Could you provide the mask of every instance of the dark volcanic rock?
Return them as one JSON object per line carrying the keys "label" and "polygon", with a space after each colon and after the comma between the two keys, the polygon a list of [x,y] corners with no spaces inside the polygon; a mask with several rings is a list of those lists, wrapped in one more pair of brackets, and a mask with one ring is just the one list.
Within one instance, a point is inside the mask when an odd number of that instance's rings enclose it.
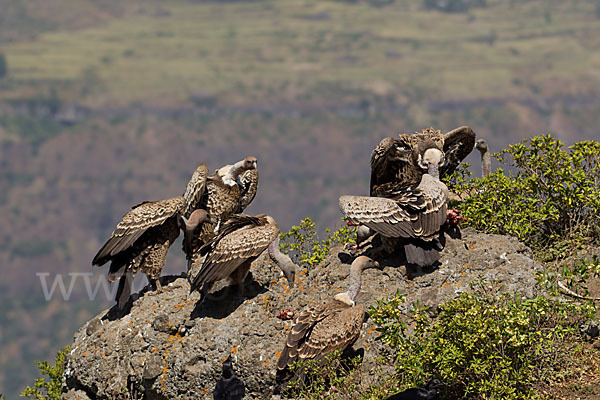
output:
{"label": "dark volcanic rock", "polygon": [[[275,381],[275,365],[291,323],[277,318],[282,309],[298,311],[310,304],[327,302],[335,293],[346,289],[349,264],[350,259],[339,246],[334,248],[326,260],[307,275],[306,271],[299,272],[295,288],[290,289],[279,271],[264,255],[254,262],[252,269],[253,277],[246,282],[246,299],[241,299],[237,289],[221,284],[202,305],[196,307],[197,293],[189,294],[188,280],[178,277],[164,277],[162,293],[142,292],[121,316],[116,309],[107,310],[86,324],[76,333],[65,371],[66,392],[64,399],[112,399],[127,391],[145,395],[149,399],[211,398],[210,394],[221,377],[222,362],[232,353],[237,375],[246,383],[246,399],[271,399]],[[533,297],[536,284],[534,272],[541,266],[532,260],[530,250],[513,238],[496,235],[484,235],[468,229],[463,231],[463,239],[448,238],[439,266],[429,271],[413,270],[397,260],[385,260],[381,270],[366,270],[363,274],[363,286],[357,300],[368,306],[375,305],[376,300],[399,291],[407,294],[404,311],[416,300],[437,310],[438,305],[470,289],[470,284],[480,279],[499,282],[503,290]],[[364,324],[361,337],[354,347],[365,349],[364,371],[371,371],[381,343],[374,341],[376,334],[371,321]]]}

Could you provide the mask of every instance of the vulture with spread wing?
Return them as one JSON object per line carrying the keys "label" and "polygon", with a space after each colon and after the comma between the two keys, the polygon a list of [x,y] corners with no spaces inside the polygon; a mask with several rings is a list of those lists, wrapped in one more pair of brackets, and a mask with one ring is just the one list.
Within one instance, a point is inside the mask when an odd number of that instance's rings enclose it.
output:
{"label": "vulture with spread wing", "polygon": [[[203,186],[205,187],[203,194],[195,204],[189,215],[184,215],[182,224],[184,228],[184,237],[183,248],[188,260],[188,270],[198,257],[198,251],[200,247],[212,239],[217,233],[222,224],[226,222],[231,216],[239,211],[244,201],[250,202],[255,195],[258,180],[256,172],[256,185],[254,185],[254,194],[250,194],[251,198],[245,198],[242,189],[238,183],[240,176],[253,175],[252,171],[256,171],[257,161],[255,157],[247,157],[233,165],[224,167],[213,174],[206,176]],[[223,169],[223,174],[218,173]],[[249,188],[253,185],[248,183]]]}
{"label": "vulture with spread wing", "polygon": [[145,202],[133,207],[131,211],[124,215],[111,236],[94,257],[92,264],[99,266],[111,261],[108,278],[111,282],[120,278],[116,299],[118,303],[118,307],[122,309],[131,293],[131,284],[138,270],[142,270],[153,284],[160,290],[159,278],[166,259],[168,249],[179,235],[179,229],[177,215],[182,212],[186,201],[181,195],[170,199],[151,202]]}
{"label": "vulture with spread wing", "polygon": [[283,272],[290,284],[294,284],[296,267],[288,256],[281,253],[278,248],[278,242],[279,228],[273,218],[263,214],[255,216],[250,216],[242,214],[236,214],[231,217],[221,228],[216,236],[202,246],[197,253],[199,257],[206,256],[196,276],[189,277],[191,284],[191,291],[201,289],[202,301],[214,283],[225,278],[229,278],[231,282],[240,286],[243,294],[243,284],[252,262],[264,251],[268,248],[271,257]]}
{"label": "vulture with spread wing", "polygon": [[[320,362],[324,360],[325,356],[337,350],[344,350],[352,345],[359,337],[365,314],[365,307],[361,304],[356,304],[354,300],[360,291],[362,271],[368,268],[376,268],[380,265],[375,261],[365,256],[359,256],[353,262],[350,268],[350,283],[348,291],[335,295],[333,300],[325,304],[309,307],[298,314],[294,320],[283,349],[277,362],[278,375],[285,375],[287,370],[297,361],[314,359]],[[297,371],[296,375],[300,375]]]}
{"label": "vulture with spread wing", "polygon": [[421,266],[430,265],[439,260],[440,252],[443,247],[443,235],[440,230],[446,219],[448,196],[448,190],[445,184],[439,180],[439,167],[444,164],[444,155],[438,148],[432,147],[418,157],[417,166],[428,172],[421,176],[419,183],[415,186],[397,185],[386,184],[385,197],[345,196],[340,197],[339,202],[340,209],[349,222],[364,225],[388,240],[383,240],[384,248],[395,247],[397,240],[404,246],[407,262]]}
{"label": "vulture with spread wing", "polygon": [[384,138],[372,152],[371,164],[370,196],[385,196],[392,187],[418,185],[424,172],[419,167],[419,159],[423,157],[425,151],[431,148],[435,148],[443,152],[445,156],[445,164],[441,165],[439,171],[442,177],[447,174],[451,173],[472,150],[475,142],[475,134],[471,128],[463,126],[444,134],[432,128],[426,129],[419,133],[409,134],[399,134],[398,138],[390,137]]}

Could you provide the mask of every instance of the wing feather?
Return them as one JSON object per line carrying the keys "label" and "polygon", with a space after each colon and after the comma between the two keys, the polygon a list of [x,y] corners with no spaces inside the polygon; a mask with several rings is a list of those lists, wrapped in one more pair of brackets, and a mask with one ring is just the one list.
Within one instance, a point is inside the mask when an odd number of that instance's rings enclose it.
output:
{"label": "wing feather", "polygon": [[202,163],[197,167],[188,183],[184,194],[185,208],[182,214],[187,218],[189,218],[190,214],[200,206],[205,192],[207,179],[209,170],[206,164]]}
{"label": "wing feather", "polygon": [[440,168],[440,176],[442,177],[453,172],[460,163],[472,150],[475,144],[476,133],[468,126],[461,126],[443,135],[444,140],[443,149],[446,161],[445,165]]}
{"label": "wing feather", "polygon": [[93,265],[102,265],[107,262],[110,258],[131,247],[148,229],[162,224],[175,214],[182,211],[185,203],[182,195],[181,196],[159,201],[141,203],[123,216],[111,236],[98,252],[92,261]]}

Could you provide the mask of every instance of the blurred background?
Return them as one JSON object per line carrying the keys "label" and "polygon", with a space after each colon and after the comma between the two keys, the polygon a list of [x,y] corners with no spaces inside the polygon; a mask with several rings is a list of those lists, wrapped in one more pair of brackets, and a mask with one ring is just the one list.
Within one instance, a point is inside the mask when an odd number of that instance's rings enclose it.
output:
{"label": "blurred background", "polygon": [[[342,194],[368,194],[370,152],[383,137],[433,127],[446,131],[467,124],[496,151],[532,135],[550,133],[569,143],[586,139],[600,139],[600,0],[366,0],[344,1],[307,0],[219,1],[183,0],[0,0],[0,312],[0,392],[12,399],[38,375],[34,360],[51,360],[58,349],[70,343],[74,330],[112,302],[101,296],[90,302],[82,281],[75,282],[69,301],[56,294],[46,302],[37,272],[47,272],[49,287],[57,274],[92,272],[91,259],[125,212],[135,203],[181,195],[196,165],[205,161],[212,170],[252,154],[259,158],[260,190],[248,213],[266,212],[275,217],[284,232],[308,215],[322,228],[341,225],[337,199]],[[184,257],[177,242],[170,253],[167,274],[184,271]],[[473,172],[479,174],[478,154],[470,156]],[[97,277],[106,274],[105,268],[94,268]]]}

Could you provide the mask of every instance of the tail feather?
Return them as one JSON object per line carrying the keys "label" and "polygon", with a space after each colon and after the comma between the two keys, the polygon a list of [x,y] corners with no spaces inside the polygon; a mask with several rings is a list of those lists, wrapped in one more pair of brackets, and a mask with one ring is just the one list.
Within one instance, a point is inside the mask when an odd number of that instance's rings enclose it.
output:
{"label": "tail feather", "polygon": [[117,301],[117,306],[121,311],[127,302],[131,294],[132,285],[133,277],[131,273],[127,273],[120,277],[117,291],[115,300]]}

